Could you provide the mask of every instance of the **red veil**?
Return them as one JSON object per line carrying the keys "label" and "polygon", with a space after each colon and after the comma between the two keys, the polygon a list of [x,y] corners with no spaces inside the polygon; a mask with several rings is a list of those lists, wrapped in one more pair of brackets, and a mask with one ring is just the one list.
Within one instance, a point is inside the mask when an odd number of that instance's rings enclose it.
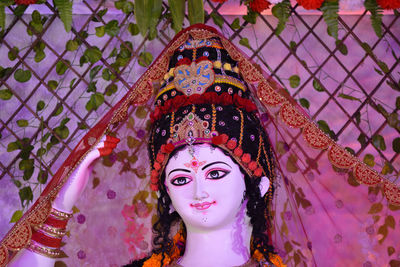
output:
{"label": "red veil", "polygon": [[66,243],[63,249],[69,257],[65,262],[73,266],[89,264],[99,266],[127,264],[131,259],[147,256],[151,248],[151,225],[154,220],[157,195],[150,190],[150,166],[147,154],[147,142],[149,130],[149,116],[159,82],[167,72],[170,57],[175,50],[190,37],[197,39],[219,37],[224,47],[233,59],[239,62],[239,70],[252,92],[264,126],[269,136],[279,163],[272,210],[273,222],[271,237],[277,252],[289,266],[399,266],[400,260],[395,258],[400,249],[398,242],[400,235],[395,229],[400,226],[400,188],[373,170],[333,141],[316,126],[290,96],[267,74],[260,69],[235,46],[212,27],[201,25],[194,25],[177,34],[160,55],[122,99],[86,134],[54,176],[36,202],[5,236],[0,245],[0,266],[6,264],[11,257],[28,243],[32,234],[32,227],[43,222],[50,212],[51,203],[74,169],[90,150],[106,133],[113,132],[121,141],[113,154],[97,161],[91,182],[74,210],[75,215],[68,225],[69,235],[63,239]]}

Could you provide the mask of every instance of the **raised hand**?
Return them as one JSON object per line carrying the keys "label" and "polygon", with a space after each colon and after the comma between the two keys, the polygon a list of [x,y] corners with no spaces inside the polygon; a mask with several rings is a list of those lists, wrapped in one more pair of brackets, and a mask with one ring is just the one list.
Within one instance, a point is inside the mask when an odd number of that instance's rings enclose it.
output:
{"label": "raised hand", "polygon": [[105,156],[111,154],[113,149],[115,148],[120,140],[118,138],[106,135],[102,139],[87,155],[84,159],[71,175],[68,180],[63,186],[54,202],[52,206],[56,209],[65,212],[71,212],[72,208],[76,202],[79,198],[87,184],[90,173],[92,169],[91,165],[95,160],[101,156]]}

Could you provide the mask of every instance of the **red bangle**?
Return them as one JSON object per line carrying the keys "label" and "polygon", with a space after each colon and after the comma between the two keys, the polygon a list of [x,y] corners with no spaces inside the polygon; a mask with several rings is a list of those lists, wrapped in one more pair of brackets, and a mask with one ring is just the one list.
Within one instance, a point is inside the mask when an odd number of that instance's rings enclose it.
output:
{"label": "red bangle", "polygon": [[49,247],[55,248],[59,248],[61,245],[62,238],[57,238],[46,235],[43,233],[39,231],[33,231],[32,238],[32,240],[36,241],[36,242],[46,246]]}
{"label": "red bangle", "polygon": [[53,227],[61,229],[65,229],[68,222],[68,220],[60,220],[50,215],[47,219],[44,224],[46,224]]}

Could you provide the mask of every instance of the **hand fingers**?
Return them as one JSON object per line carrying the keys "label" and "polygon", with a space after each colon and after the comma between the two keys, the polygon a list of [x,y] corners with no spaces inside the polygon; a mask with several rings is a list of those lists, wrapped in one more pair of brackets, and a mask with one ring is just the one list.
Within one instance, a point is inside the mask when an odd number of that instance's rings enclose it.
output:
{"label": "hand fingers", "polygon": [[106,139],[105,141],[108,142],[118,144],[120,141],[120,139],[115,137],[109,136],[107,134]]}
{"label": "hand fingers", "polygon": [[100,156],[106,156],[111,154],[112,152],[112,148],[108,148],[104,147],[105,148],[99,148],[98,151],[100,152]]}

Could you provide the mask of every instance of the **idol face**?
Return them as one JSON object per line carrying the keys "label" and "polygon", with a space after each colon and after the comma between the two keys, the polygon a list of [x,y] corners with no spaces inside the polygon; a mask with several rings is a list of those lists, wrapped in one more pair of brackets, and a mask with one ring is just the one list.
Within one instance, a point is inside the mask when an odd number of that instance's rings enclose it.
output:
{"label": "idol face", "polygon": [[200,230],[213,229],[219,229],[233,224],[242,204],[245,188],[244,176],[240,170],[239,166],[228,156],[223,153],[219,148],[214,148],[206,144],[194,146],[194,154],[190,155],[188,147],[178,152],[175,156],[171,157],[165,169],[165,185],[173,206],[185,223],[186,227]]}

